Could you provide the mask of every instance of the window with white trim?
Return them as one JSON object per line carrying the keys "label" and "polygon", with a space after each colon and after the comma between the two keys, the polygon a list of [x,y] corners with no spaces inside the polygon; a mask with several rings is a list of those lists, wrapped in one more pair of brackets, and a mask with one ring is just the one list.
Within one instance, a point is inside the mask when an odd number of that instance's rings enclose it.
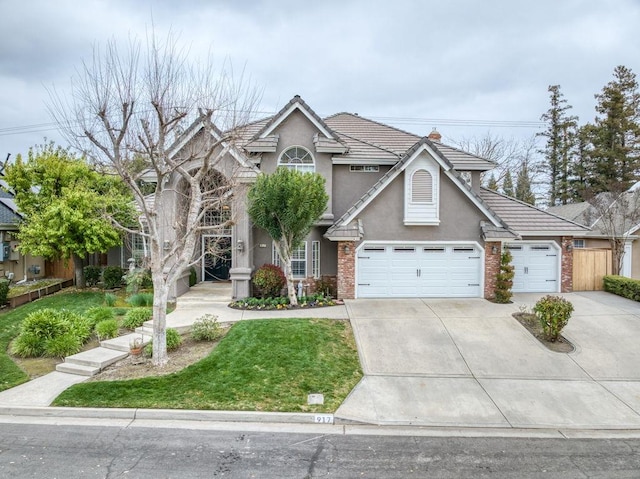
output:
{"label": "window with white trim", "polygon": [[295,146],[290,148],[289,148],[282,153],[279,159],[278,165],[287,167],[288,168],[303,172],[315,172],[315,165],[314,158],[308,150],[299,146]]}
{"label": "window with white trim", "polygon": [[320,278],[320,241],[312,241],[311,269],[312,275],[316,279]]}
{"label": "window with white trim", "polygon": [[574,239],[573,242],[573,247],[576,248],[585,248],[585,240],[583,239]]}
{"label": "window with white trim", "polygon": [[377,165],[350,165],[350,172],[379,172],[379,166]]}
{"label": "window with white trim", "polygon": [[[295,278],[307,278],[307,242],[305,241],[297,248],[292,251],[291,264],[293,276]],[[272,259],[273,264],[282,267],[282,262],[276,249],[274,244],[272,242]]]}

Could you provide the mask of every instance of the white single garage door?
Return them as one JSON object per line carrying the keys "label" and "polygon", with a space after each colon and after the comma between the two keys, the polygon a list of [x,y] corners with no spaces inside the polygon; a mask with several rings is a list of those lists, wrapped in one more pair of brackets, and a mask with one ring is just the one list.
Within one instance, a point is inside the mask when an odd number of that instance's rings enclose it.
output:
{"label": "white single garage door", "polygon": [[357,297],[364,298],[405,297],[481,297],[482,257],[480,248],[473,244],[442,245],[434,244],[412,244],[408,245],[386,244],[365,244],[358,250],[357,263]]}
{"label": "white single garage door", "polygon": [[556,247],[551,243],[512,243],[504,246],[511,252],[513,258],[512,263],[515,269],[512,292],[558,292],[558,276],[560,255]]}

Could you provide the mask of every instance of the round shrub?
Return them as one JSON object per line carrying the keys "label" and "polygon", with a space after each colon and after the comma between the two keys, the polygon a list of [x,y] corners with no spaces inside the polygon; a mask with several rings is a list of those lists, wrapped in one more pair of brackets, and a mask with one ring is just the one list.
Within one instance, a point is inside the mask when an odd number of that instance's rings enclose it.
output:
{"label": "round shrub", "polygon": [[222,332],[217,316],[210,314],[205,314],[205,315],[197,319],[193,324],[190,331],[190,334],[193,339],[199,341],[213,341],[217,339],[221,336]]}
{"label": "round shrub", "polygon": [[47,308],[30,313],[23,321],[20,333],[14,342],[12,348],[13,353],[19,356],[27,357],[50,356],[57,357],[74,354],[89,337],[91,333],[91,328],[88,321],[76,313],[66,310],[57,310]]}
{"label": "round shrub", "polygon": [[128,329],[134,329],[143,325],[144,322],[151,319],[153,313],[151,308],[131,308],[126,314],[122,322],[122,326]]}
{"label": "round shrub", "polygon": [[265,264],[256,271],[252,280],[254,285],[258,287],[261,293],[262,297],[275,297],[280,296],[280,293],[286,282],[285,276],[281,268],[272,264]]}
{"label": "round shrub", "polygon": [[1,281],[0,279],[0,306],[5,304],[7,303],[10,286],[10,282],[6,279],[2,279]]}
{"label": "round shrub", "polygon": [[96,334],[100,340],[110,339],[118,336],[119,330],[119,326],[117,320],[113,319],[109,319],[101,321],[96,324],[95,329]]}
{"label": "round shrub", "polygon": [[102,269],[98,266],[90,265],[83,268],[85,280],[88,286],[92,287],[97,285],[100,279],[102,273]]}
{"label": "round shrub", "polygon": [[82,346],[82,342],[79,337],[71,332],[66,334],[52,338],[46,342],[45,349],[45,355],[51,357],[63,358],[67,356],[75,354],[79,352]]}
{"label": "round shrub", "polygon": [[104,320],[113,319],[115,315],[113,309],[106,307],[102,307],[99,306],[91,308],[85,312],[85,317],[89,323],[92,328],[99,322]]}
{"label": "round shrub", "polygon": [[572,303],[561,297],[557,296],[547,295],[539,300],[533,308],[540,321],[546,339],[553,341],[557,340],[562,330],[566,325],[574,309]]}
{"label": "round shrub", "polygon": [[[172,328],[166,328],[166,341],[167,351],[172,351],[177,349],[182,343],[182,338],[176,329]],[[153,346],[152,341],[145,346],[144,351],[145,356],[150,357],[152,356]]]}
{"label": "round shrub", "polygon": [[123,281],[124,271],[122,267],[116,266],[109,266],[104,268],[102,276],[104,287],[106,289],[113,289],[121,286]]}

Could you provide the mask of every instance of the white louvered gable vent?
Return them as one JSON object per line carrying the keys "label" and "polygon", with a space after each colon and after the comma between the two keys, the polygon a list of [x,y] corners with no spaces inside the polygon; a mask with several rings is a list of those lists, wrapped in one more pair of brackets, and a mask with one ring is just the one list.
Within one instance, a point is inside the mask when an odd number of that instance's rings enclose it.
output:
{"label": "white louvered gable vent", "polygon": [[412,196],[411,201],[414,203],[433,203],[433,179],[431,173],[423,169],[415,171],[412,178]]}
{"label": "white louvered gable vent", "polygon": [[439,224],[439,196],[440,166],[435,160],[426,154],[423,154],[414,159],[405,170],[405,205],[404,224],[418,226],[422,225],[427,226],[434,226]]}

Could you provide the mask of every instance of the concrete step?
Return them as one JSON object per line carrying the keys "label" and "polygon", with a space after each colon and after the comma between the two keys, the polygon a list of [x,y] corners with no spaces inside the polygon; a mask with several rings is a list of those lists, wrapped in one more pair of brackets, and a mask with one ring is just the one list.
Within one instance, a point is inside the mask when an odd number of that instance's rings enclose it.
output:
{"label": "concrete step", "polygon": [[142,344],[145,345],[152,341],[151,330],[138,333],[132,333],[115,338],[106,340],[100,342],[101,347],[123,352],[129,352],[134,340],[142,340]]}
{"label": "concrete step", "polygon": [[56,371],[71,374],[83,376],[92,376],[96,374],[100,371],[100,368],[91,366],[86,366],[77,364],[69,363],[64,362],[56,365]]}
{"label": "concrete step", "polygon": [[[177,330],[180,334],[184,334],[189,332],[191,328],[192,320],[184,324],[180,324],[176,321],[172,321],[173,318],[168,318],[167,323],[167,328],[172,328]],[[153,324],[152,320],[151,320],[144,323],[142,327],[136,328],[135,333],[140,334],[148,335],[152,336],[153,332]]]}
{"label": "concrete step", "polygon": [[65,363],[92,367],[100,370],[113,363],[127,357],[129,353],[101,347],[99,347],[73,355],[65,358]]}

